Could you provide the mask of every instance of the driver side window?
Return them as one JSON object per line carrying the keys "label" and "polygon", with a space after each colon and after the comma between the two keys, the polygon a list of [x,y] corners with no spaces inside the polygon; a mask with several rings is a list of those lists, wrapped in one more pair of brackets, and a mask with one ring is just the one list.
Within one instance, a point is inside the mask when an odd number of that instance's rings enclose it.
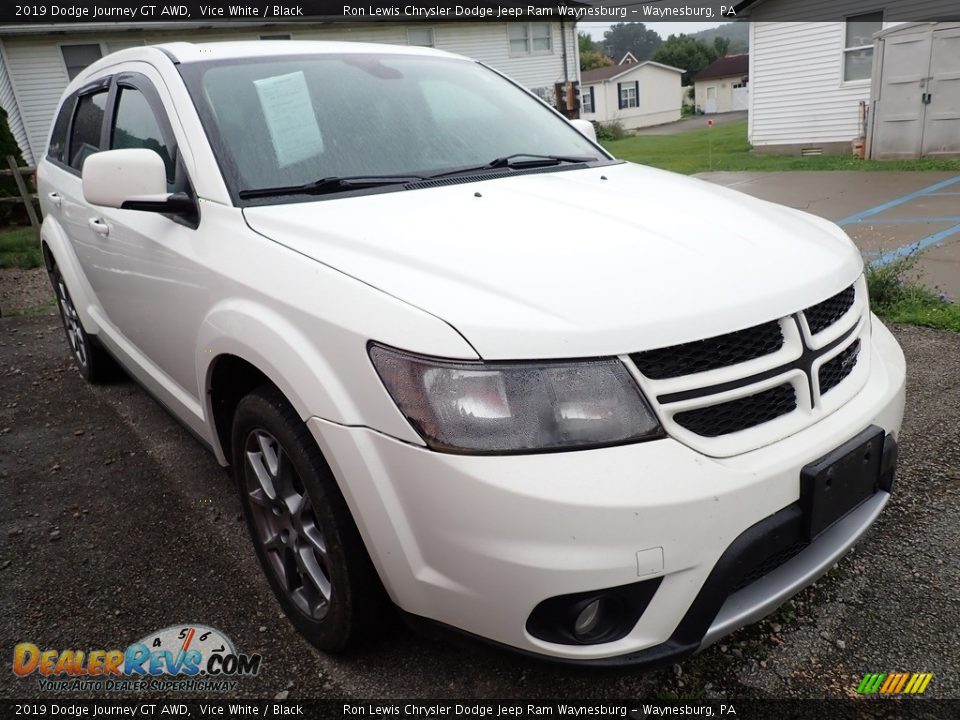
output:
{"label": "driver side window", "polygon": [[111,129],[110,149],[144,148],[157,152],[163,160],[166,170],[168,190],[173,193],[176,181],[176,163],[164,140],[160,125],[147,99],[141,91],[130,87],[120,87],[114,119]]}

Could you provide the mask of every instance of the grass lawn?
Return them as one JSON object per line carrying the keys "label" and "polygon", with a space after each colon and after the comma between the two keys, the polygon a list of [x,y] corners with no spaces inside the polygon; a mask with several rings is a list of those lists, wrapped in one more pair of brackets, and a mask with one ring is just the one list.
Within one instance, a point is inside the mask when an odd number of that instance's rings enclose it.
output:
{"label": "grass lawn", "polygon": [[43,263],[42,252],[31,227],[4,231],[0,232],[0,268],[21,268],[25,269],[40,267]]}
{"label": "grass lawn", "polygon": [[960,303],[952,302],[944,295],[935,289],[923,285],[916,276],[916,256],[911,256],[881,268],[868,268],[867,279],[872,311],[886,321],[910,324],[960,332]]}
{"label": "grass lawn", "polygon": [[685,174],[711,171],[855,170],[882,171],[920,170],[960,171],[960,161],[939,160],[889,161],[858,160],[849,155],[835,156],[804,157],[754,154],[747,140],[747,121],[743,121],[672,135],[656,136],[648,135],[603,142],[604,146],[617,158]]}

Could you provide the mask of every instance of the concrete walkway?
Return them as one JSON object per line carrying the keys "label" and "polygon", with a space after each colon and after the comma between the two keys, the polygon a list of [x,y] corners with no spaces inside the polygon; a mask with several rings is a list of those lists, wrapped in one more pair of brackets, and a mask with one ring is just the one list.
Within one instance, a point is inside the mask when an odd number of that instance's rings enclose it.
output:
{"label": "concrete walkway", "polygon": [[670,135],[683,133],[707,128],[707,119],[712,119],[715,126],[746,120],[748,115],[747,111],[737,111],[733,112],[706,115],[699,115],[686,118],[674,122],[635,130],[634,135]]}
{"label": "concrete walkway", "polygon": [[810,212],[838,223],[860,248],[866,261],[878,265],[885,265],[910,255],[919,254],[918,269],[924,282],[939,288],[955,300],[960,299],[960,167],[957,172],[820,172],[723,172],[701,173],[697,177],[761,198]]}

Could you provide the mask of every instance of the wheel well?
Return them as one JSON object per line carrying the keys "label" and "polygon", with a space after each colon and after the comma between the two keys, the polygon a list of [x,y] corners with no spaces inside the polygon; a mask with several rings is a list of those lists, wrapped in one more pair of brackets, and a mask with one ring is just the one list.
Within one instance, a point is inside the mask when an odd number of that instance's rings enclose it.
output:
{"label": "wheel well", "polygon": [[234,355],[226,355],[216,359],[211,375],[209,391],[215,429],[227,463],[232,464],[232,421],[238,404],[243,397],[253,390],[265,384],[275,385],[265,374],[250,363]]}
{"label": "wheel well", "polygon": [[42,254],[46,270],[49,272],[52,271],[53,267],[55,263],[52,253],[49,248],[48,244],[46,242],[42,242],[41,245]]}

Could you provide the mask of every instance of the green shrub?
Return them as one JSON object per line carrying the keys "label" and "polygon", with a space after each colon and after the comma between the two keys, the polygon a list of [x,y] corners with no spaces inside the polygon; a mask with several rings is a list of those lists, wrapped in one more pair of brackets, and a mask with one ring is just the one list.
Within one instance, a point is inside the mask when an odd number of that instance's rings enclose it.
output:
{"label": "green shrub", "polygon": [[[7,156],[12,154],[19,165],[23,166],[23,159],[18,144],[9,128],[6,111],[0,108],[0,169],[8,169]],[[23,204],[0,203],[0,226],[26,223],[28,218]],[[19,195],[14,179],[8,176],[0,176],[0,197],[10,197]]]}
{"label": "green shrub", "polygon": [[610,141],[623,139],[629,135],[622,125],[619,121],[615,121],[607,123],[601,123],[597,121],[592,121],[595,128],[598,140],[603,141]]}
{"label": "green shrub", "polygon": [[960,332],[960,304],[951,301],[947,294],[922,282],[917,267],[918,253],[912,253],[880,267],[869,266],[866,275],[872,311],[887,321],[919,325]]}

